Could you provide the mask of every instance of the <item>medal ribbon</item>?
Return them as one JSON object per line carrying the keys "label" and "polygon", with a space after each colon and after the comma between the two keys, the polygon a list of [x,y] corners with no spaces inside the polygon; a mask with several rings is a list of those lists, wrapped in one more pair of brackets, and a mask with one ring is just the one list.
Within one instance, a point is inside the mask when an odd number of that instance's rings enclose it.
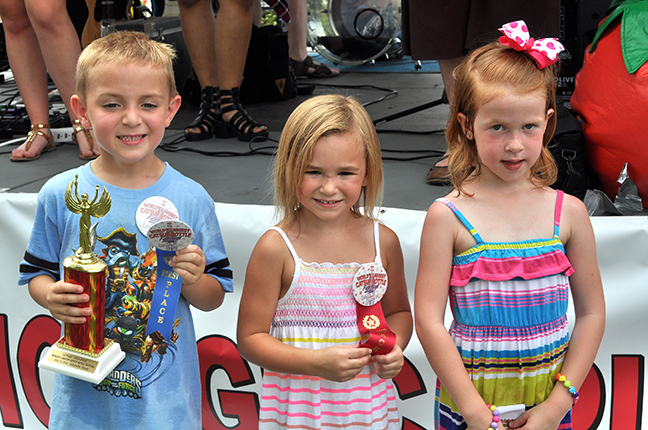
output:
{"label": "medal ribbon", "polygon": [[174,320],[176,308],[180,296],[182,284],[182,279],[168,263],[175,255],[175,251],[165,251],[156,247],[157,267],[157,278],[146,330],[146,335],[159,331],[166,340],[170,339],[172,327]]}
{"label": "medal ribbon", "polygon": [[370,348],[373,355],[386,354],[392,350],[396,342],[396,336],[388,327],[380,302],[386,290],[388,282],[387,274],[380,263],[369,263],[361,266],[355,276],[353,283],[354,295],[356,302],[357,323],[362,339],[359,346]]}
{"label": "medal ribbon", "polygon": [[394,347],[396,343],[396,336],[389,328],[385,319],[380,302],[370,306],[364,306],[356,302],[357,308],[357,321],[362,340],[359,346],[372,349],[372,355],[381,355],[390,352]]}

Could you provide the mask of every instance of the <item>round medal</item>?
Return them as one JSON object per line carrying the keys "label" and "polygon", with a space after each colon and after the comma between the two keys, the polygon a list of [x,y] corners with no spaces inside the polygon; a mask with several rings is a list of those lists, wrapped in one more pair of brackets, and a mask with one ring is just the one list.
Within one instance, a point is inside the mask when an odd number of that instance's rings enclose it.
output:
{"label": "round medal", "polygon": [[183,249],[192,243],[194,235],[192,228],[187,224],[181,221],[173,220],[171,221],[160,221],[151,226],[148,230],[147,237],[151,245],[156,248],[167,251],[177,251]]}
{"label": "round medal", "polygon": [[136,215],[136,223],[140,231],[146,236],[150,227],[160,221],[179,220],[179,214],[175,205],[169,199],[159,196],[153,196],[144,200],[138,207]]}
{"label": "round medal", "polygon": [[353,292],[355,300],[360,304],[364,306],[371,306],[379,302],[385,293],[387,288],[388,281],[386,272],[381,264],[375,263],[366,263],[361,265],[354,278],[353,285]]}

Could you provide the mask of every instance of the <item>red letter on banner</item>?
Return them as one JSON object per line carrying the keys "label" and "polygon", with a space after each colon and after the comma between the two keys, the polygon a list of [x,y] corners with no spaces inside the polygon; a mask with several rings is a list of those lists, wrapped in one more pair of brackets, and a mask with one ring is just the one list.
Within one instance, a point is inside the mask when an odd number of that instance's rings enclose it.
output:
{"label": "red letter on banner", "polygon": [[[215,370],[222,369],[227,373],[233,387],[239,387],[254,384],[254,377],[247,361],[242,358],[234,342],[223,336],[214,335],[202,338],[198,342],[198,350],[200,366],[202,390],[202,400],[203,430],[224,430],[230,428],[223,425],[215,412],[212,401],[213,397],[210,388],[211,376]],[[238,418],[239,422],[236,430],[256,430],[258,426],[258,398],[256,393],[251,392],[247,393],[243,392],[223,391],[219,390],[219,399],[224,416]]]}
{"label": "red letter on banner", "polygon": [[605,407],[606,397],[605,382],[601,373],[597,366],[594,363],[578,392],[586,394],[580,396],[579,402],[573,407],[572,420],[573,430],[594,430],[599,428]]}
{"label": "red letter on banner", "polygon": [[610,425],[610,430],[629,430],[640,429],[642,424],[642,413],[643,401],[645,358],[641,355],[612,355],[612,399]]}
{"label": "red letter on banner", "polygon": [[3,419],[3,423],[5,427],[12,427],[23,428],[22,418],[14,380],[10,357],[9,346],[7,318],[7,314],[0,314],[0,331],[4,336],[0,336],[0,387],[4,387],[0,392],[0,412]]}
{"label": "red letter on banner", "polygon": [[427,391],[422,377],[414,365],[404,356],[404,364],[399,374],[393,378],[393,381],[399,394],[399,399],[404,400],[425,394]]}
{"label": "red letter on banner", "polygon": [[[236,427],[237,430],[257,430],[259,425],[259,408],[258,397],[256,393],[247,392],[240,392],[229,390],[218,390],[219,399],[224,416],[232,418],[238,418],[239,423]],[[208,428],[203,425],[205,430]]]}
{"label": "red letter on banner", "polygon": [[425,428],[420,426],[420,425],[404,417],[403,419],[402,430],[425,430]]}
{"label": "red letter on banner", "polygon": [[50,408],[45,399],[40,382],[37,363],[40,359],[41,353],[44,348],[53,344],[60,338],[61,332],[60,324],[53,318],[49,316],[41,315],[34,318],[26,325],[19,341],[18,354],[18,366],[22,385],[27,400],[38,420],[47,426],[49,421],[49,416]]}

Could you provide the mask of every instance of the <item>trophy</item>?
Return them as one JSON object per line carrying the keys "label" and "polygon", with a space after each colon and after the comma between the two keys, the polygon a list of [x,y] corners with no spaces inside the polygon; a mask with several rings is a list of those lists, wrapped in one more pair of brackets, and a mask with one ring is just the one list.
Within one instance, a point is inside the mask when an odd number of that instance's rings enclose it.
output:
{"label": "trophy", "polygon": [[81,215],[79,226],[79,247],[74,254],[63,261],[65,282],[81,285],[84,289],[83,293],[90,296],[89,302],[76,304],[77,307],[91,307],[92,313],[83,324],[64,323],[64,336],[53,345],[39,362],[39,367],[98,384],[122,361],[125,356],[118,343],[110,339],[105,340],[105,291],[108,265],[92,251],[96,242],[96,225],[91,225],[91,217],[99,218],[107,214],[111,206],[111,198],[105,186],[99,199],[99,185],[95,188],[95,195],[91,202],[86,193],[78,194],[77,176],[67,186],[64,197],[65,203],[70,212]]}

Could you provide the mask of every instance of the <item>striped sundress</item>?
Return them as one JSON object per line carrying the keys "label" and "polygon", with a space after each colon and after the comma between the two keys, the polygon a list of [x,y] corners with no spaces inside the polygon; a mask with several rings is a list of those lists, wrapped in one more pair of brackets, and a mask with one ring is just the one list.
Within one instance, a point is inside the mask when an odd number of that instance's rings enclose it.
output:
{"label": "striped sundress", "polygon": [[[454,257],[450,286],[450,303],[454,319],[449,331],[463,360],[464,365],[474,385],[486,403],[500,406],[522,404],[529,408],[544,401],[553,389],[555,375],[560,371],[567,349],[569,337],[566,313],[568,305],[569,279],[573,269],[565,254],[563,245],[559,238],[559,230],[563,193],[558,191],[556,203],[553,238],[506,243],[484,242],[477,231],[451,202],[445,199],[437,199],[448,206],[471,233],[477,243],[474,247]],[[437,381],[435,409],[435,430],[467,429],[465,422],[441,381]],[[571,412],[564,417],[559,429],[571,429]]]}
{"label": "striped sundress", "polygon": [[[352,380],[340,383],[319,377],[287,374],[269,371],[264,371],[259,425],[259,429],[291,428],[296,429],[400,429],[400,423],[393,382],[377,376],[374,366],[371,362]],[[278,228],[274,228],[284,239],[295,261],[295,271],[292,283],[287,293],[280,299],[271,325],[270,334],[286,344],[301,348],[319,349],[335,345],[357,345],[361,339],[356,318],[356,304],[352,291],[352,283],[360,264],[307,263],[301,260],[284,232]],[[374,237],[376,248],[376,262],[380,262],[378,223],[374,224]]]}

